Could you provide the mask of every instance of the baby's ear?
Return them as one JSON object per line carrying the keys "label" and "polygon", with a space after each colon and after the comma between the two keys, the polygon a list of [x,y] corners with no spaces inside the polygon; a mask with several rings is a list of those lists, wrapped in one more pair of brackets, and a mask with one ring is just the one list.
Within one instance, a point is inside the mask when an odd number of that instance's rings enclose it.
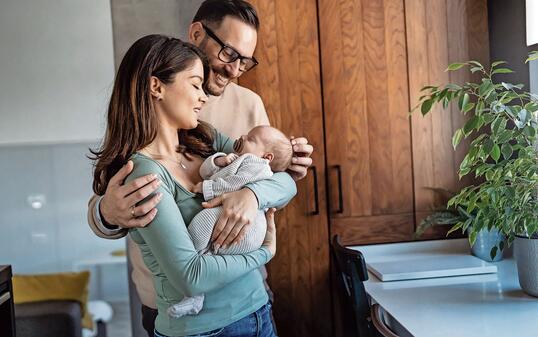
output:
{"label": "baby's ear", "polygon": [[274,158],[274,154],[272,153],[266,153],[261,157],[268,160],[270,161],[268,162],[272,162]]}

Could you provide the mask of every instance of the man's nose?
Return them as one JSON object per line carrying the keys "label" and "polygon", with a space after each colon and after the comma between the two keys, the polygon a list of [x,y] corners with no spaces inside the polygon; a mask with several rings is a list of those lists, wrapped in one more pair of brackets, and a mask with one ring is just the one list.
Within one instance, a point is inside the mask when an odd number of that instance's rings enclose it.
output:
{"label": "man's nose", "polygon": [[240,76],[242,72],[240,70],[240,59],[237,59],[236,61],[226,64],[226,66],[225,68],[229,77],[233,79],[234,78],[236,78]]}

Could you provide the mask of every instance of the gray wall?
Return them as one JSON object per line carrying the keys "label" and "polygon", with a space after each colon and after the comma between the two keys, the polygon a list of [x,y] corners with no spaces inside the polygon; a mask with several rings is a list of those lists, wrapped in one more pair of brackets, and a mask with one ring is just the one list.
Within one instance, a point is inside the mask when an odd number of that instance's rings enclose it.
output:
{"label": "gray wall", "polygon": [[497,75],[496,79],[513,83],[523,83],[528,91],[530,82],[529,71],[529,65],[524,63],[530,49],[526,45],[526,35],[525,0],[488,0],[489,31],[490,39],[490,53],[491,61],[502,60],[507,61],[509,67],[516,73]]}
{"label": "gray wall", "polygon": [[[89,152],[90,143],[74,143],[57,145],[27,145],[0,147],[0,184],[3,193],[0,199],[0,264],[11,264],[15,273],[44,273],[73,270],[74,264],[78,261],[105,256],[111,251],[124,248],[124,240],[103,240],[94,235],[89,228],[86,217],[87,204],[91,191],[92,178],[90,161],[85,157]],[[127,266],[116,266],[104,270],[102,275],[105,287],[104,298],[111,300],[124,300],[128,297],[127,286]],[[33,209],[27,201],[30,195],[43,195],[47,200],[40,209]],[[96,296],[97,280],[93,272],[91,282],[90,295]]]}
{"label": "gray wall", "polygon": [[0,5],[0,95],[0,112],[2,119],[0,126],[0,144],[40,143],[49,142],[95,141],[102,136],[103,117],[108,99],[109,91],[114,76],[112,28],[109,0],[67,0],[45,1],[21,0],[1,0]]}
{"label": "gray wall", "polygon": [[177,37],[183,40],[187,40],[187,31],[192,19],[202,0],[155,0],[151,1],[133,0],[111,0],[112,17],[113,21],[114,51],[116,68],[118,67],[124,54],[132,44],[140,37],[150,34],[163,34]]}

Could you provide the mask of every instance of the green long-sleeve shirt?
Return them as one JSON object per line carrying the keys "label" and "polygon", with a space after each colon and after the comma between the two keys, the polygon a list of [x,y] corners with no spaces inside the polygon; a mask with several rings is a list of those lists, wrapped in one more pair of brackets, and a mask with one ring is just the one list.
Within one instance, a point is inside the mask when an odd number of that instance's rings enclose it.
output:
{"label": "green long-sleeve shirt", "polygon": [[[132,158],[135,168],[126,180],[129,181],[141,176],[151,173],[157,174],[162,183],[158,191],[164,195],[157,207],[157,214],[152,222],[144,228],[132,229],[129,234],[139,246],[145,263],[153,274],[157,298],[158,315],[156,321],[156,328],[160,333],[171,336],[180,336],[200,333],[223,327],[255,311],[268,301],[267,296],[260,273],[256,269],[268,262],[271,257],[267,248],[261,248],[251,253],[242,255],[198,255],[189,236],[186,225],[201,209],[202,195],[192,193],[179,184],[161,164],[142,154],[135,154]],[[296,193],[295,183],[287,173],[277,173],[270,179],[246,185],[257,195],[260,208],[284,206]],[[205,293],[204,309],[197,315],[172,318],[167,315],[166,311],[169,306],[178,302],[185,296],[189,296]],[[214,146],[216,150],[228,153],[232,151],[232,142],[225,136],[217,134]]]}

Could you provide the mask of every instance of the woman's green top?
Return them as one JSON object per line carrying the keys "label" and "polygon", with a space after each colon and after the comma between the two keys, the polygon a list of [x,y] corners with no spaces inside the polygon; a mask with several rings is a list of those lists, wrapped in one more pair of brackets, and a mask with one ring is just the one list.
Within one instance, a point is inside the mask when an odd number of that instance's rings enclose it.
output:
{"label": "woman's green top", "polygon": [[[157,207],[157,213],[153,221],[145,227],[130,230],[131,237],[140,247],[144,261],[152,273],[157,296],[158,315],[155,324],[158,332],[169,336],[181,336],[202,333],[226,326],[254,312],[269,300],[258,268],[266,263],[272,258],[270,253],[265,247],[244,255],[199,255],[194,248],[186,226],[202,208],[203,197],[187,190],[176,181],[166,168],[156,161],[141,154],[136,154],[131,157],[135,168],[126,181],[151,173],[156,174],[162,182],[158,190],[163,196]],[[247,185],[257,196],[260,208],[281,207],[291,200],[296,193],[296,187],[292,178],[286,173],[275,173],[272,178]],[[167,310],[170,305],[180,302],[183,297],[195,295],[205,293],[204,307],[198,315],[190,315],[179,318],[172,318],[167,315]],[[227,153],[232,152],[232,142],[229,138],[217,133],[215,139],[214,147],[218,151]]]}

